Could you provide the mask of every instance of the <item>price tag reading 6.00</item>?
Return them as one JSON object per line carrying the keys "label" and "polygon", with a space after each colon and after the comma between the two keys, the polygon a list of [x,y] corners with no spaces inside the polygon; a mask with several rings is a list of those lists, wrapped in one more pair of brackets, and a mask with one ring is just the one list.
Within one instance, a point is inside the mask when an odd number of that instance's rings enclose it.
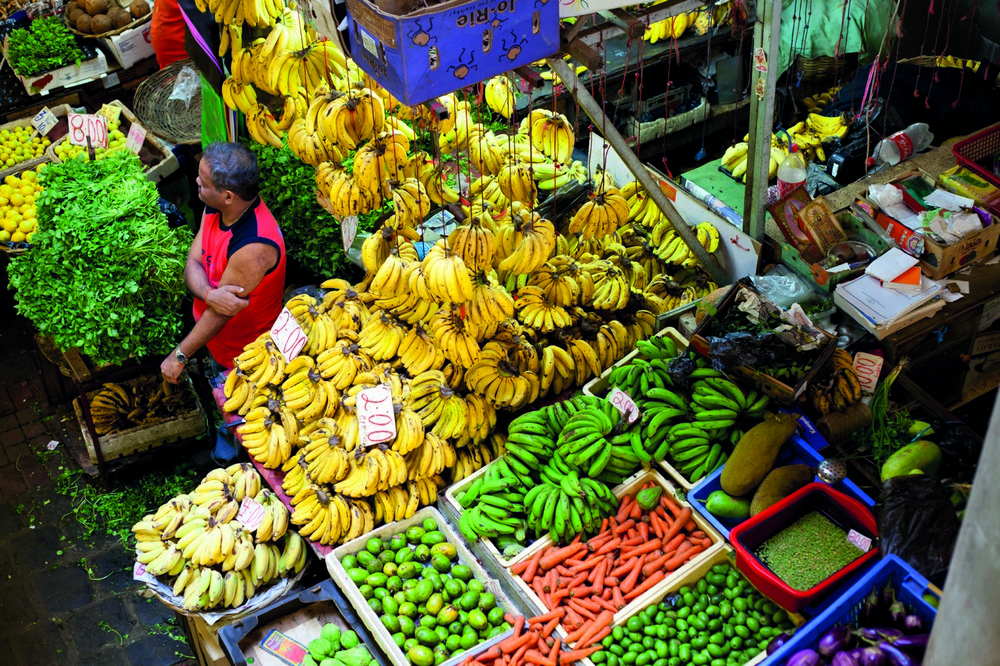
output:
{"label": "price tag reading 6.00", "polygon": [[356,405],[361,441],[364,446],[371,446],[395,439],[396,433],[395,417],[391,389],[386,383],[379,386],[363,390],[358,394]]}
{"label": "price tag reading 6.00", "polygon": [[287,308],[283,308],[270,331],[271,337],[285,358],[286,362],[291,362],[301,351],[307,341],[307,337],[295,318]]}
{"label": "price tag reading 6.00", "polygon": [[107,120],[102,116],[91,114],[80,114],[70,113],[68,117],[69,131],[69,141],[72,145],[87,146],[88,136],[93,147],[107,148],[108,142]]}

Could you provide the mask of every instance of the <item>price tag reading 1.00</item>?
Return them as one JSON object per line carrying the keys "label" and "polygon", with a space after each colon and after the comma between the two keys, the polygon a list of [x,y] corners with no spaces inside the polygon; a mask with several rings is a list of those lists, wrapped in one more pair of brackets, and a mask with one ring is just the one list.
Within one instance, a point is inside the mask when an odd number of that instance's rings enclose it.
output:
{"label": "price tag reading 1.00", "polygon": [[882,357],[863,352],[858,352],[854,359],[853,366],[864,394],[869,395],[874,393],[882,367],[884,361]]}
{"label": "price tag reading 1.00", "polygon": [[108,142],[107,122],[104,117],[92,114],[80,114],[70,113],[68,117],[69,129],[69,142],[74,145],[87,146],[89,137],[93,147],[107,148]]}
{"label": "price tag reading 1.00", "polygon": [[356,405],[361,441],[364,446],[371,446],[392,440],[396,435],[395,415],[393,405],[391,389],[388,385],[383,384],[372,388],[363,390],[358,394]]}
{"label": "price tag reading 1.00", "polygon": [[270,331],[271,337],[285,358],[286,362],[291,362],[301,351],[307,341],[307,336],[301,328],[295,318],[287,308],[283,308]]}
{"label": "price tag reading 1.00", "polygon": [[622,415],[627,415],[629,423],[633,423],[640,417],[640,413],[633,399],[625,392],[615,387],[608,396],[607,399]]}

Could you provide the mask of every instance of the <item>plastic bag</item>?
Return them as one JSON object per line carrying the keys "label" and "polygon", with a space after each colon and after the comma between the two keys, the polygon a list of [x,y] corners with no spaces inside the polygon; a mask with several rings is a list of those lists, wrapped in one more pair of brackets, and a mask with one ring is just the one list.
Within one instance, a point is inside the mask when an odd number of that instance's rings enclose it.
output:
{"label": "plastic bag", "polygon": [[189,108],[192,101],[201,89],[201,82],[200,75],[191,67],[185,65],[178,74],[171,93],[168,100],[179,100],[184,102],[186,108]]}
{"label": "plastic bag", "polygon": [[950,498],[951,493],[937,478],[925,475],[905,475],[887,479],[883,485],[883,491],[875,508],[882,554],[894,554],[903,559],[931,581],[942,585],[948,570],[960,523]]}
{"label": "plastic bag", "polygon": [[786,271],[779,272],[773,271],[767,275],[752,277],[753,284],[757,291],[766,299],[782,308],[787,309],[796,303],[804,304],[817,299],[817,295],[807,283],[797,276]]}
{"label": "plastic bag", "polygon": [[167,200],[160,198],[158,202],[159,208],[165,215],[170,228],[178,228],[187,225],[187,221],[180,209],[174,204]]}

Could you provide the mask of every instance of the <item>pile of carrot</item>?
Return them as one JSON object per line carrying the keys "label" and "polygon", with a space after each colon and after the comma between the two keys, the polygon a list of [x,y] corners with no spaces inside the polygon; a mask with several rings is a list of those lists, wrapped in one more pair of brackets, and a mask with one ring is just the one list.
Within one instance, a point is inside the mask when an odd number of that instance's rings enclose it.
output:
{"label": "pile of carrot", "polygon": [[[539,551],[532,557],[513,566],[511,570],[530,586],[545,606],[555,612],[562,611],[559,621],[568,634],[564,640],[578,651],[592,648],[610,633],[614,615],[696,555],[712,545],[711,539],[693,522],[690,507],[682,507],[664,493],[653,510],[643,510],[632,495],[624,497],[615,516],[605,519],[598,533],[583,543],[579,537],[564,547],[550,546]],[[656,485],[651,481],[644,488]]]}
{"label": "pile of carrot", "polygon": [[506,621],[513,625],[513,635],[478,655],[471,655],[462,662],[462,666],[568,666],[574,662],[584,659],[599,649],[599,645],[590,648],[562,651],[563,641],[552,635],[566,611],[561,608],[527,619],[522,616],[515,618],[509,615],[505,616]]}

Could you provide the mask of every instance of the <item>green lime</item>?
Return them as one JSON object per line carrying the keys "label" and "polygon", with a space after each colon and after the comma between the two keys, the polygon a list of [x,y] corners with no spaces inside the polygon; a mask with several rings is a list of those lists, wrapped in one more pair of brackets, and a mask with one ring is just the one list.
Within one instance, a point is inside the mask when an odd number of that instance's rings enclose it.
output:
{"label": "green lime", "polygon": [[437,530],[438,528],[437,524],[435,520],[431,518],[428,518],[423,521],[422,525],[424,530],[428,532]]}
{"label": "green lime", "polygon": [[416,645],[407,650],[407,657],[414,666],[432,666],[434,663],[434,653],[430,648],[423,645]]}
{"label": "green lime", "polygon": [[391,633],[397,633],[400,629],[400,622],[398,616],[387,614],[383,614],[380,619],[384,627]]}
{"label": "green lime", "polygon": [[361,585],[369,573],[366,569],[355,567],[347,570],[348,577],[357,585]]}
{"label": "green lime", "polygon": [[479,608],[485,612],[488,612],[496,606],[496,597],[491,593],[485,593],[480,595],[479,602]]}
{"label": "green lime", "polygon": [[377,555],[382,552],[383,548],[382,541],[376,537],[372,537],[367,540],[366,545],[366,550],[372,554]]}
{"label": "green lime", "polygon": [[431,546],[444,543],[446,540],[444,534],[439,531],[430,531],[423,535],[420,540],[421,544],[424,545]]}
{"label": "green lime", "polygon": [[413,637],[416,628],[412,618],[402,615],[398,615],[399,629],[407,638]]}
{"label": "green lime", "polygon": [[451,573],[453,577],[463,581],[470,581],[473,577],[473,573],[470,567],[463,565],[457,565],[452,568]]}
{"label": "green lime", "polygon": [[495,607],[489,610],[487,616],[488,620],[491,625],[496,625],[501,624],[504,620],[505,611],[499,606],[495,606]]}

